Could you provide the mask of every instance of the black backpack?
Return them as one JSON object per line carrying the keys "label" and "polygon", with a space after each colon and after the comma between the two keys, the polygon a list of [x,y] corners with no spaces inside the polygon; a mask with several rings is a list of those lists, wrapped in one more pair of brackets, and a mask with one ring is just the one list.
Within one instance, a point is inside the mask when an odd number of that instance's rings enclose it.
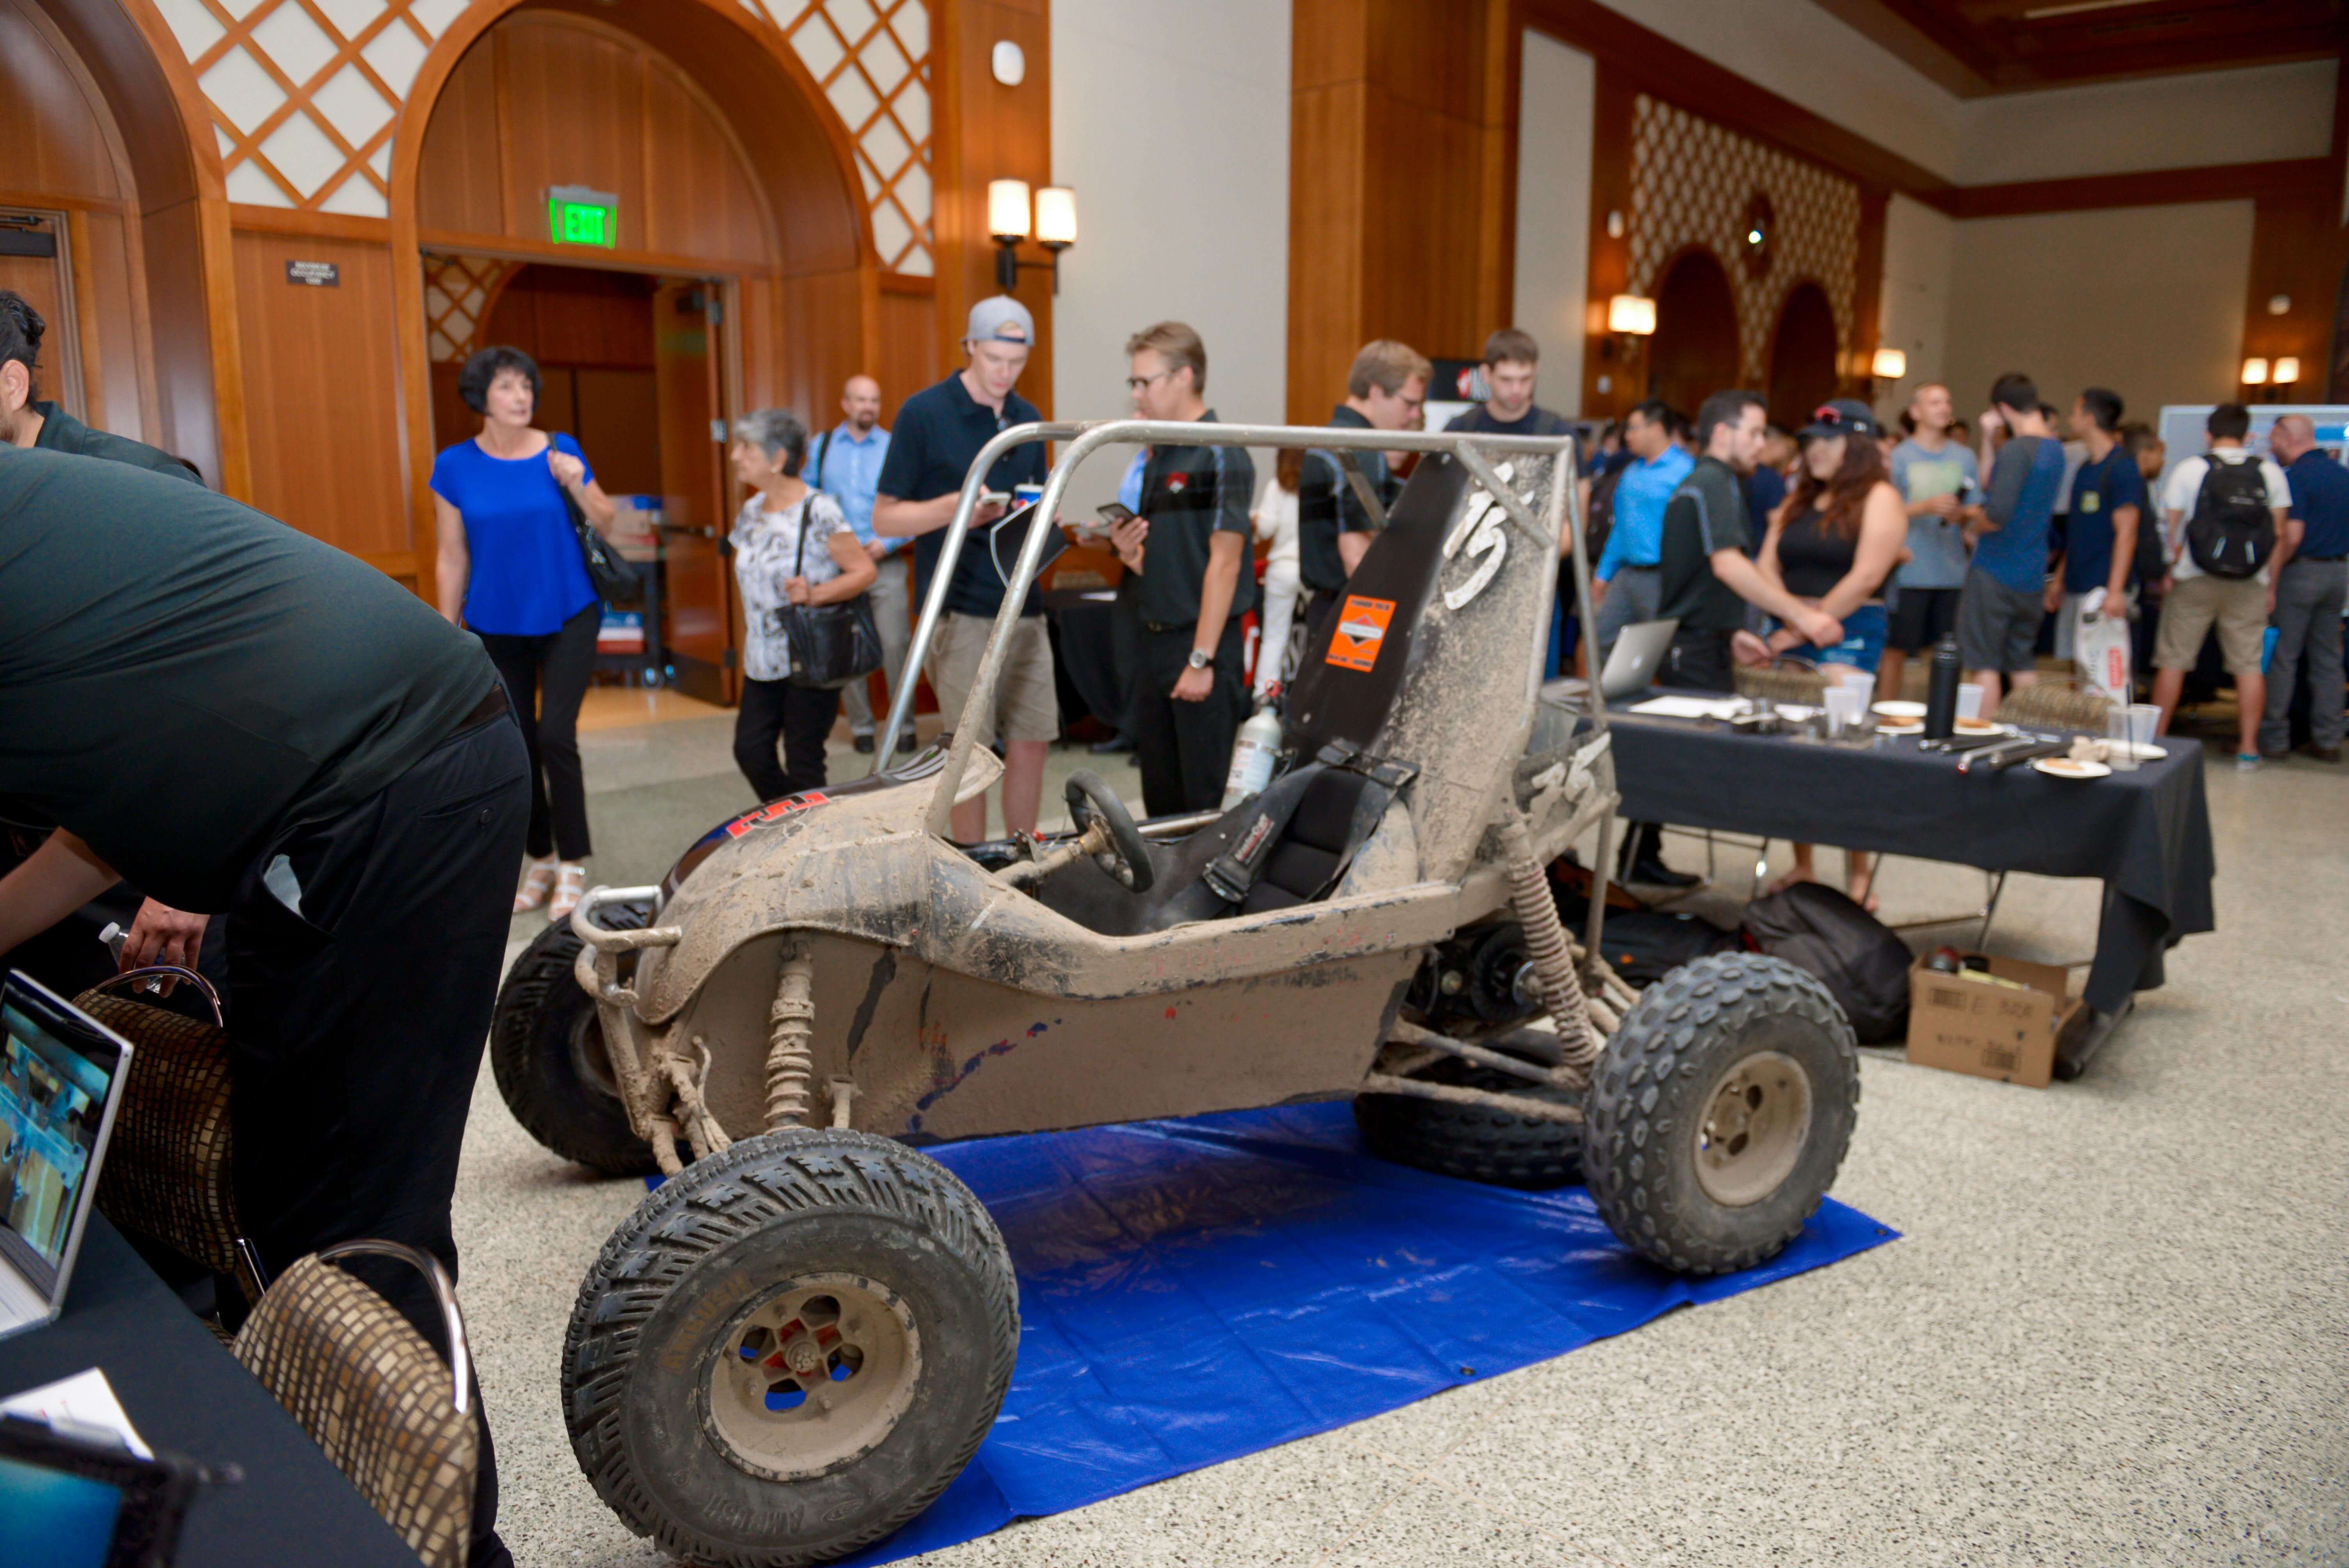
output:
{"label": "black backpack", "polygon": [[1861,1044],[1887,1044],[1905,1037],[1910,1002],[1910,954],[1899,936],[1840,891],[1816,882],[1798,882],[1749,903],[1744,915],[1744,934],[1763,951],[1818,976],[1839,1004]]}
{"label": "black backpack", "polygon": [[2196,508],[2184,531],[2185,542],[2196,563],[2209,576],[2227,579],[2252,578],[2268,562],[2277,546],[2277,534],[2261,460],[2251,458],[2228,462],[2213,455],[2207,459],[2207,470],[2197,498]]}

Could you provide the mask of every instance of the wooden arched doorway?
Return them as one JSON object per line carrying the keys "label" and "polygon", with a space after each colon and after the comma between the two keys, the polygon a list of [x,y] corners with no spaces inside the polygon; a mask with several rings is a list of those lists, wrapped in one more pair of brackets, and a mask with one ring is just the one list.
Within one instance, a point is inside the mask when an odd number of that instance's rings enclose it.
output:
{"label": "wooden arched doorway", "polygon": [[[729,0],[477,4],[436,46],[402,114],[390,183],[399,303],[419,563],[432,532],[429,476],[435,449],[471,433],[452,393],[464,355],[486,343],[495,299],[503,322],[533,322],[525,349],[564,370],[574,422],[586,413],[585,388],[649,387],[658,449],[654,486],[665,523],[666,648],[680,688],[718,701],[732,698],[740,627],[729,572],[716,549],[735,500],[723,461],[725,423],[748,408],[786,404],[812,416],[829,407],[840,383],[874,359],[877,264],[846,129],[788,48]],[[557,227],[554,201],[584,200],[610,214],[599,232]],[[527,273],[554,311],[507,309],[500,295]]]}
{"label": "wooden arched doorway", "polygon": [[1657,329],[1649,341],[1647,393],[1692,418],[1706,396],[1737,385],[1740,364],[1738,326],[1734,297],[1724,268],[1708,250],[1694,248],[1682,252],[1670,265],[1657,294]]}
{"label": "wooden arched doorway", "polygon": [[167,449],[195,461],[212,485],[238,494],[245,481],[241,424],[224,442],[215,387],[222,365],[207,317],[206,280],[226,270],[225,233],[208,234],[197,220],[195,201],[222,194],[221,163],[210,137],[191,141],[185,120],[171,69],[122,22],[119,5],[86,0],[0,0],[0,148],[6,149],[0,220],[14,238],[0,257],[0,285],[24,293],[48,323],[40,393],[96,427]]}
{"label": "wooden arched doorway", "polygon": [[1837,395],[1838,339],[1832,307],[1824,291],[1815,283],[1806,281],[1795,286],[1783,303],[1772,342],[1767,388],[1768,414],[1771,422],[1789,431],[1801,428],[1817,407]]}

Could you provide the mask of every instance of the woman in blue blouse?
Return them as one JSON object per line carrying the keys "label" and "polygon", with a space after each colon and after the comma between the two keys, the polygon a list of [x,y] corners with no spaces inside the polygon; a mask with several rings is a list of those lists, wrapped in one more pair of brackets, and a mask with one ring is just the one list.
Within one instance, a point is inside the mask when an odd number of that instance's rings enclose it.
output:
{"label": "woman in blue blouse", "polygon": [[512,907],[518,913],[547,904],[552,920],[565,919],[584,892],[590,842],[576,729],[579,708],[593,670],[601,611],[564,497],[566,492],[597,530],[608,529],[616,512],[570,436],[540,432],[532,423],[543,380],[533,360],[516,347],[493,346],[471,356],[460,376],[459,390],[466,404],[483,417],[481,434],[439,453],[430,481],[438,524],[438,595],[442,615],[477,633],[504,682],[528,745],[533,778],[526,867]]}

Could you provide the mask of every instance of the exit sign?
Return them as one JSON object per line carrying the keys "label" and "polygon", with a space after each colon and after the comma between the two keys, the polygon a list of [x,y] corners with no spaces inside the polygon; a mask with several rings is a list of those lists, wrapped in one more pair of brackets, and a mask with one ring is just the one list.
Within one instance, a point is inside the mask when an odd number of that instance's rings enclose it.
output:
{"label": "exit sign", "polygon": [[563,243],[616,247],[617,195],[576,186],[550,187],[546,193],[552,240]]}

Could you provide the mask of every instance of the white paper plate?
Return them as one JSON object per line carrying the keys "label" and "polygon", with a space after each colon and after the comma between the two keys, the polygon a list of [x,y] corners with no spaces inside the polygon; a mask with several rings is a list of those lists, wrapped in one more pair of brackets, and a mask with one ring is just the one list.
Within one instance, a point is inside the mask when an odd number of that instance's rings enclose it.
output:
{"label": "white paper plate", "polygon": [[2035,758],[2033,765],[2037,771],[2057,778],[2084,780],[2106,777],[2112,771],[2107,764],[2092,761],[2075,761],[2069,758]]}
{"label": "white paper plate", "polygon": [[1873,703],[1872,711],[1881,717],[1897,720],[1921,720],[1928,710],[1925,704],[1912,701],[1888,699]]}
{"label": "white paper plate", "polygon": [[1981,736],[2007,731],[2007,727],[1993,721],[1960,718],[1953,721],[1953,734]]}
{"label": "white paper plate", "polygon": [[2166,759],[2167,751],[2158,744],[2106,741],[2109,750],[2131,757],[2139,761],[2155,761]]}
{"label": "white paper plate", "polygon": [[1924,726],[1921,721],[1880,723],[1876,726],[1875,734],[1898,737],[1904,736],[1922,735]]}

